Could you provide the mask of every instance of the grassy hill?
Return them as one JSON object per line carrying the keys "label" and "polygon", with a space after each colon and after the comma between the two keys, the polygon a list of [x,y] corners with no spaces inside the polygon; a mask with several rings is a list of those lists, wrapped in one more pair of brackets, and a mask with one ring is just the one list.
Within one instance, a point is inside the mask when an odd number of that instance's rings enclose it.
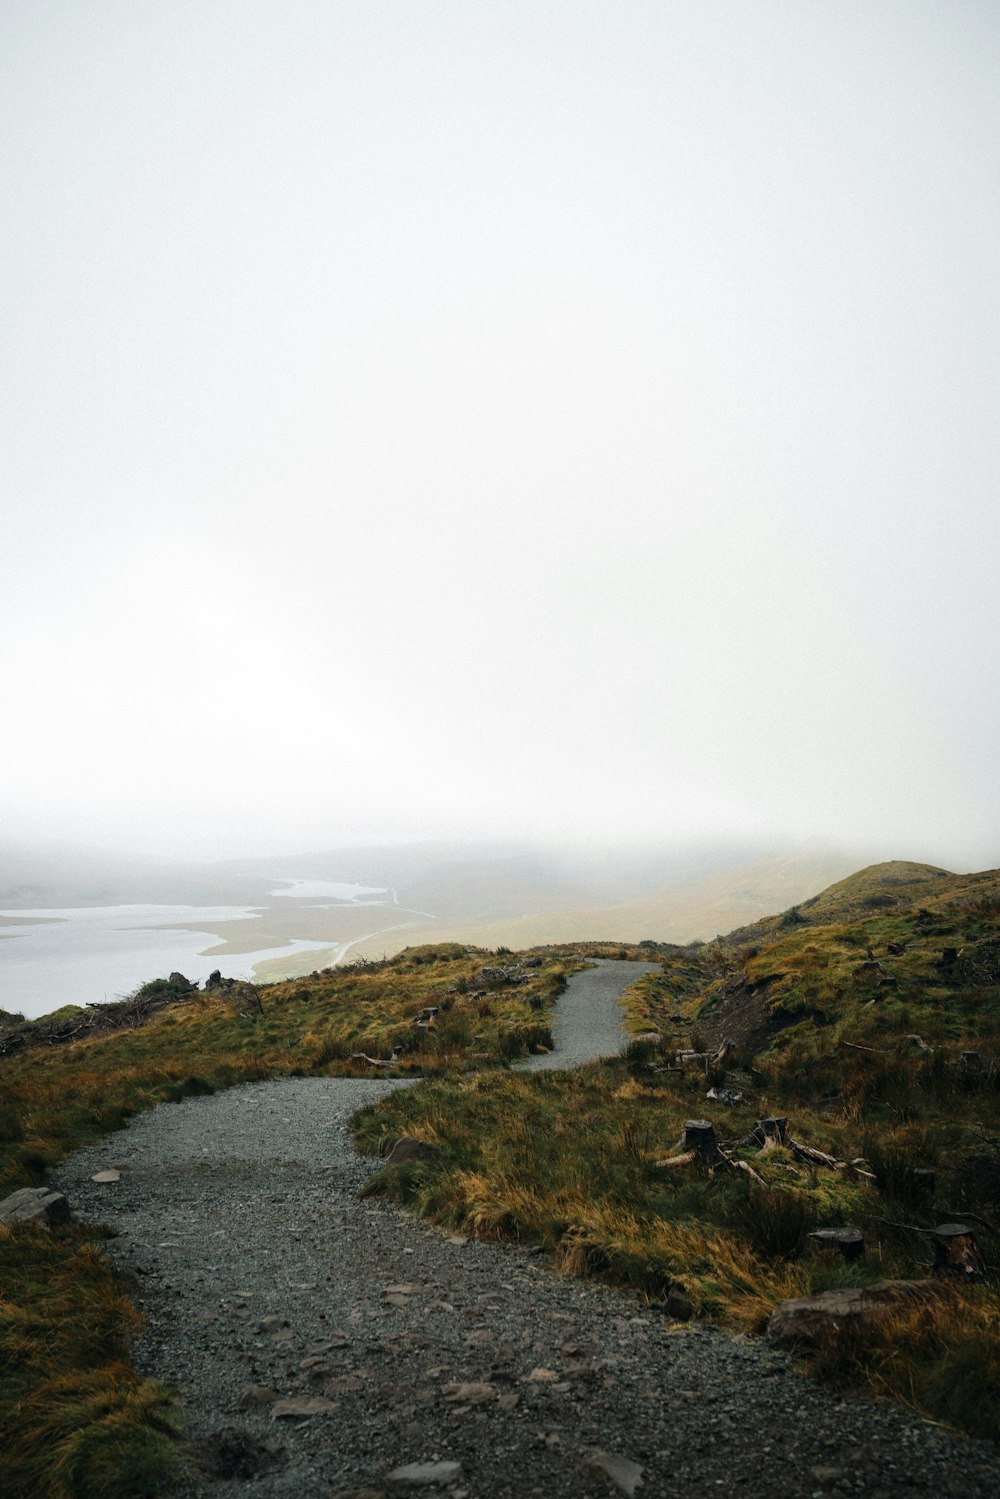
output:
{"label": "grassy hill", "polygon": [[[687,1305],[695,1316],[757,1331],[780,1299],[831,1287],[928,1274],[930,1229],[956,1217],[973,1224],[989,1271],[985,1283],[947,1281],[935,1305],[897,1313],[864,1343],[832,1343],[813,1358],[825,1377],[895,1395],[923,1412],[979,1435],[1000,1436],[1000,1301],[993,1278],[1000,1247],[1000,871],[958,876],[930,866],[896,862],[872,866],[712,942],[677,945],[646,937],[643,946],[583,941],[508,954],[440,944],[409,950],[386,962],[320,972],[286,983],[191,992],[116,1031],[62,1044],[42,1027],[0,1063],[0,1180],[6,1189],[37,1182],[62,1154],[162,1101],[261,1077],[370,1071],[361,1052],[426,1079],[357,1117],[358,1140],[369,1150],[411,1132],[439,1146],[437,1157],[380,1172],[371,1187],[446,1225],[488,1238],[513,1237],[542,1245],[557,1268],[638,1287],[656,1307]],[[128,1368],[129,1290],[100,1254],[98,1230],[0,1230],[0,1406],[17,1412],[13,1473],[24,1486],[55,1495],[85,1493],[65,1475],[97,1461],[104,1495],[150,1493],[164,1464],[166,1394]],[[567,1073],[512,1074],[508,1061],[548,1042],[549,1008],[567,973],[594,954],[643,957],[660,966],[628,994],[629,1027],[640,1039],[620,1056]],[[667,1167],[687,1118],[710,1119],[731,1163]],[[808,1237],[819,1227],[857,1226],[868,1244],[866,1257],[849,1265]],[[787,1116],[790,1143],[761,1152],[756,1120]],[[18,1022],[0,1018],[0,1045]],[[428,1028],[417,1023],[427,1007],[438,1011]],[[730,1039],[723,1058],[704,1055]]]}

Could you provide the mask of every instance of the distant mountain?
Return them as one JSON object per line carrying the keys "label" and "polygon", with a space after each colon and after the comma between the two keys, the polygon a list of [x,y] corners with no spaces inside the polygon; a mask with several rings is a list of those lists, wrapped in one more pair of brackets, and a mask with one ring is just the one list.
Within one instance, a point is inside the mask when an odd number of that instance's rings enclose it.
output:
{"label": "distant mountain", "polygon": [[[680,943],[709,939],[732,928],[759,919],[807,897],[857,865],[857,858],[839,850],[812,845],[752,859],[736,858],[726,867],[684,873],[677,869],[628,900],[613,902],[595,897],[592,885],[581,903],[556,905],[550,890],[543,905],[528,887],[520,893],[520,912],[491,912],[487,903],[461,914],[395,934],[392,941],[380,936],[358,945],[355,951],[371,957],[414,943],[450,940],[521,948],[551,943],[609,939],[627,942],[646,940]],[[460,866],[452,870],[451,879],[459,885],[464,876]]]}

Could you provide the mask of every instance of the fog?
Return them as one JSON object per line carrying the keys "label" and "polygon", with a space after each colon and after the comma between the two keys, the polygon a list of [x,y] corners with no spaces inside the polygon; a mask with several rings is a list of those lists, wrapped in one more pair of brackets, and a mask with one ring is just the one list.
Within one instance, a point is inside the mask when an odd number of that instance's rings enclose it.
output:
{"label": "fog", "polygon": [[8,0],[0,12],[0,359],[0,624],[3,634],[0,818],[11,836],[65,838],[131,852],[209,858],[367,841],[450,836],[602,841],[823,838],[960,868],[1000,863],[997,427],[1000,12],[991,3],[645,3],[338,3],[238,0]]}

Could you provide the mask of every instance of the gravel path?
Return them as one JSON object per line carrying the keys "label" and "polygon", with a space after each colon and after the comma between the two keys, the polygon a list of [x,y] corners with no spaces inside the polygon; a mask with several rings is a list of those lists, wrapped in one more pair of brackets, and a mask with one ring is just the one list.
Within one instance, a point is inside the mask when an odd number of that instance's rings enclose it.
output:
{"label": "gravel path", "polygon": [[[374,1164],[354,1154],[347,1127],[355,1108],[385,1096],[399,1083],[345,1079],[289,1079],[164,1106],[65,1164],[54,1181],[84,1216],[115,1227],[110,1253],[141,1275],[148,1330],[134,1350],[138,1367],[179,1387],[201,1466],[174,1491],[177,1495],[279,1499],[396,1494],[414,1485],[387,1475],[410,1464],[453,1464],[428,1491],[463,1499],[512,1496],[591,1496],[633,1492],[641,1469],[640,1499],[739,1492],[776,1498],[855,1494],[892,1499],[907,1495],[996,1496],[1000,1475],[994,1448],[955,1441],[894,1407],[843,1401],[805,1380],[767,1346],[698,1327],[675,1327],[634,1297],[553,1274],[529,1251],[449,1236],[382,1203],[359,1201],[359,1190]],[[275,1398],[320,1401],[309,1418],[284,1415]],[[120,1183],[92,1184],[93,1172],[114,1165],[122,1170]]]}
{"label": "gravel path", "polygon": [[555,1047],[551,1053],[533,1056],[518,1065],[521,1070],[547,1070],[571,1067],[600,1057],[617,1054],[625,1038],[621,1023],[623,1013],[618,1002],[619,996],[645,973],[658,970],[658,964],[594,959],[596,966],[572,975],[566,989],[557,1001],[553,1024]]}

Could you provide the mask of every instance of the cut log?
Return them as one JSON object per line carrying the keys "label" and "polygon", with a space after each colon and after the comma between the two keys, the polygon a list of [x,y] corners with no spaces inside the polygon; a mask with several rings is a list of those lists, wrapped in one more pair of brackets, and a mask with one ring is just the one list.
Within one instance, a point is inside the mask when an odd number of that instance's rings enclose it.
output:
{"label": "cut log", "polygon": [[864,1256],[865,1251],[863,1235],[859,1230],[848,1227],[826,1228],[810,1233],[809,1238],[816,1242],[819,1248],[836,1249],[847,1263]]}
{"label": "cut log", "polygon": [[985,1275],[985,1265],[982,1254],[978,1247],[973,1230],[969,1225],[962,1223],[945,1223],[937,1226],[933,1232],[933,1238],[935,1255],[934,1268],[939,1271],[957,1276],[967,1281],[981,1281]]}
{"label": "cut log", "polygon": [[351,1054],[350,1060],[364,1062],[378,1069],[394,1068],[398,1066],[402,1047],[393,1048],[391,1059],[378,1059],[363,1053]]}
{"label": "cut log", "polygon": [[812,1147],[803,1145],[795,1141],[789,1141],[790,1147],[796,1158],[807,1162],[813,1165],[822,1166],[828,1169],[843,1170],[846,1164],[825,1152]]}
{"label": "cut log", "polygon": [[756,1128],[763,1140],[762,1151],[787,1144],[788,1119],[784,1116],[777,1116],[757,1121]]}
{"label": "cut log", "polygon": [[682,1149],[694,1151],[711,1164],[719,1157],[719,1149],[714,1127],[711,1121],[700,1119],[692,1119],[685,1122],[681,1145]]}

